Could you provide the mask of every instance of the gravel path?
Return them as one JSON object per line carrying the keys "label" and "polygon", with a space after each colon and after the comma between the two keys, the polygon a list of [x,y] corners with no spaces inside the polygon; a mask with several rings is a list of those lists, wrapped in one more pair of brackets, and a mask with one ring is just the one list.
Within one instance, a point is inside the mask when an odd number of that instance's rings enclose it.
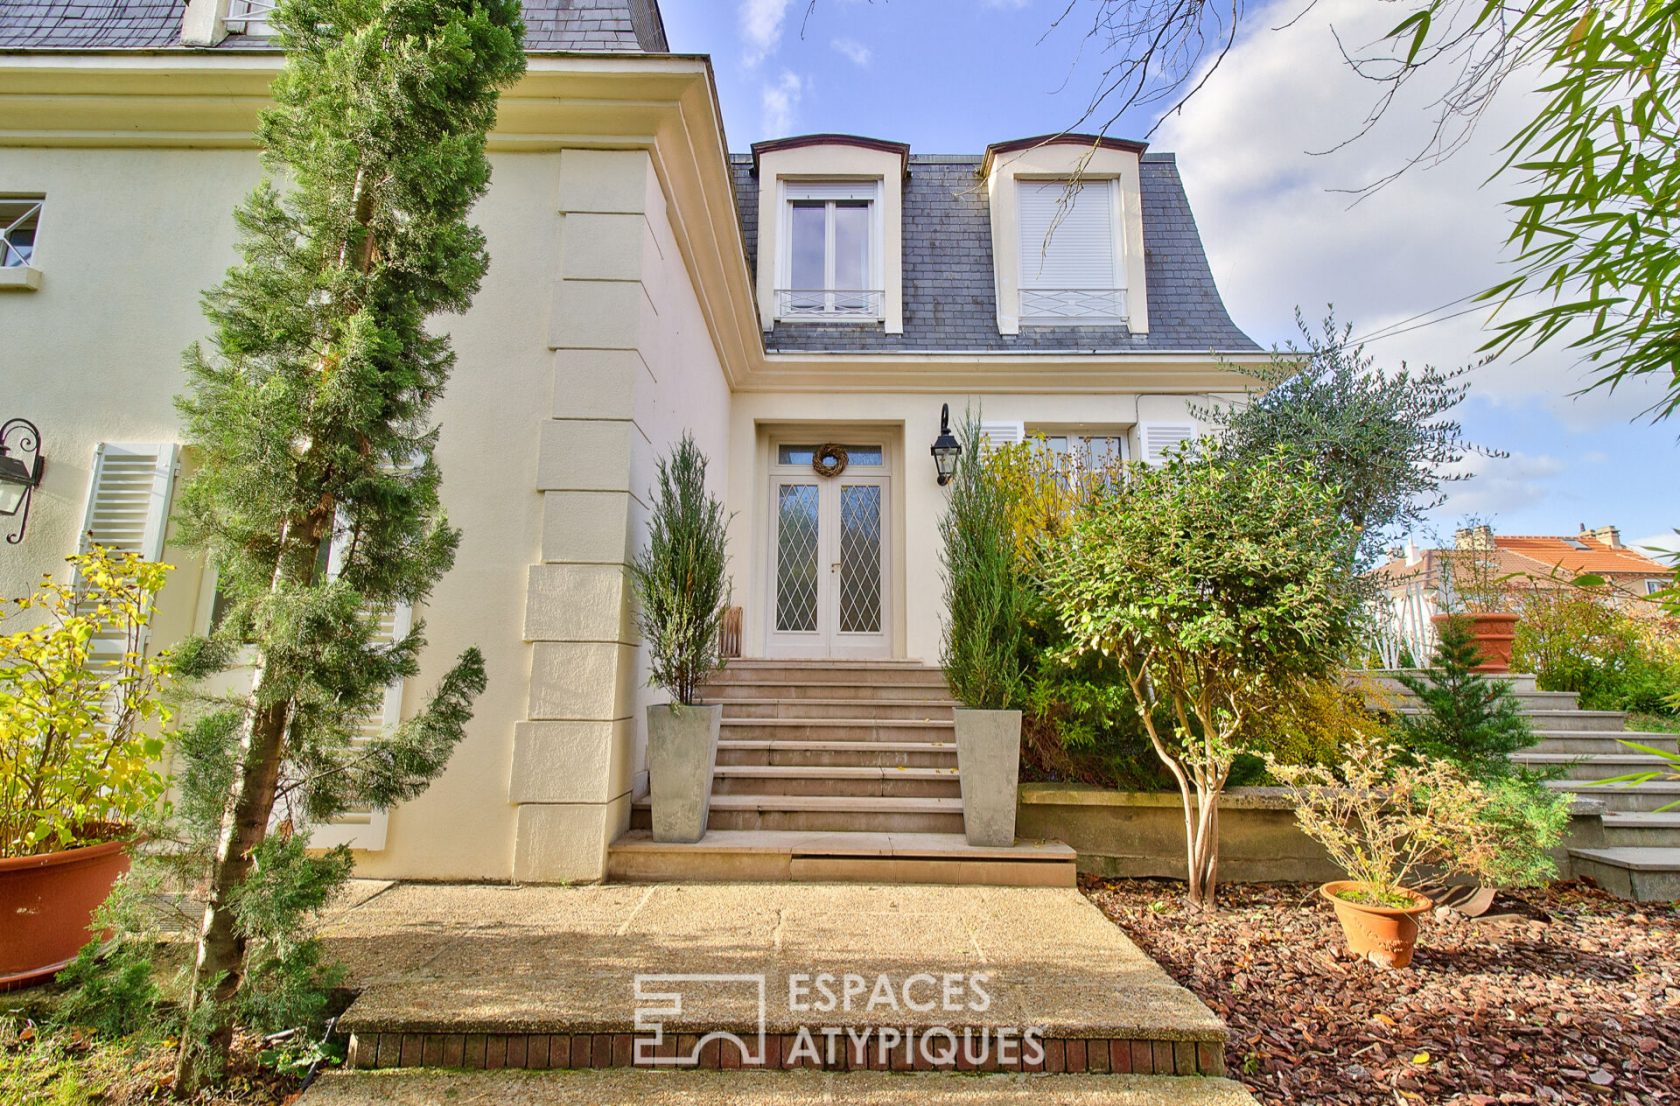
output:
{"label": "gravel path", "polygon": [[1487,1104],[1502,1103],[1680,1104],[1680,907],[1627,903],[1576,883],[1499,897],[1491,914],[1506,914],[1502,920],[1426,918],[1416,958],[1409,969],[1387,973],[1346,955],[1336,919],[1312,886],[1297,883],[1222,886],[1219,912],[1204,916],[1183,905],[1181,886],[1167,882],[1083,879],[1083,891],[1140,946],[1226,1020],[1231,1029],[1228,1070],[1264,1102]]}

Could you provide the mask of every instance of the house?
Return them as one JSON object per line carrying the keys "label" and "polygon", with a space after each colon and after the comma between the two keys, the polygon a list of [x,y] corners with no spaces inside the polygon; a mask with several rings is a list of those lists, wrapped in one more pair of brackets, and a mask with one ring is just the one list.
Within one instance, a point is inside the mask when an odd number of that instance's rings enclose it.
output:
{"label": "house", "polygon": [[[444,504],[465,535],[457,562],[428,603],[429,648],[420,678],[390,690],[383,721],[399,719],[465,645],[483,648],[490,682],[448,771],[417,801],[317,829],[316,841],[347,841],[371,878],[598,880],[646,785],[641,717],[654,694],[632,630],[624,565],[641,543],[656,457],[691,429],[731,514],[731,568],[745,656],[938,663],[942,609],[937,526],[944,498],[929,451],[944,408],[979,411],[994,442],[1042,430],[1058,447],[1150,458],[1196,432],[1189,405],[1244,386],[1231,369],[1263,358],[1222,307],[1173,156],[1131,141],[1076,135],[1000,139],[986,150],[953,157],[852,135],[802,135],[728,153],[708,58],[670,52],[654,0],[527,0],[529,73],[504,96],[491,148],[495,182],[477,212],[493,262],[471,312],[444,320],[460,360],[440,413]],[[194,467],[173,406],[181,350],[207,333],[198,298],[234,260],[233,208],[260,178],[251,133],[282,56],[269,44],[262,0],[43,0],[0,7],[0,189],[10,252],[0,274],[0,419],[24,415],[40,428],[45,469],[20,541],[0,547],[0,593],[20,595],[91,537],[179,565],[159,601],[152,648],[210,625],[215,573],[172,539],[171,492]],[[812,456],[826,445],[844,447],[844,472],[819,477]]]}
{"label": "house", "polygon": [[1617,526],[1588,528],[1583,524],[1575,536],[1498,536],[1486,523],[1457,530],[1453,550],[1421,549],[1412,543],[1390,550],[1390,559],[1370,572],[1383,597],[1377,608],[1384,628],[1386,666],[1401,667],[1403,652],[1413,664],[1424,662],[1433,652],[1435,638],[1430,617],[1453,608],[1453,567],[1455,560],[1473,556],[1485,564],[1485,576],[1514,593],[1532,589],[1549,590],[1565,587],[1583,574],[1601,578],[1621,606],[1635,614],[1656,616],[1658,610],[1645,599],[1672,582],[1672,568],[1623,543]]}

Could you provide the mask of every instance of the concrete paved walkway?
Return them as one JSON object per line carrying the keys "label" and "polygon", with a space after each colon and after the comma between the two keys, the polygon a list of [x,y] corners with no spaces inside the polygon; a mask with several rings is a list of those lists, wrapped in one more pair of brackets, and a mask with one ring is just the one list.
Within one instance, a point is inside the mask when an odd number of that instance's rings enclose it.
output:
{"label": "concrete paved walkway", "polygon": [[[325,932],[330,954],[344,961],[360,995],[339,1024],[350,1034],[623,1034],[635,1028],[638,973],[765,977],[765,1028],[774,1035],[816,1025],[1042,1027],[1046,1037],[1144,1039],[1222,1050],[1225,1026],[1075,890],[1046,888],[773,884],[612,885],[571,888],[396,884],[341,912]],[[688,988],[686,1009],[663,1018],[667,1030],[750,1029],[758,1018],[758,991],[750,985],[724,982]],[[815,989],[796,996],[797,980],[830,972],[838,995],[847,976],[864,979],[872,1000],[883,977],[896,1000],[825,1010]],[[959,1013],[943,1009],[946,977],[958,977]],[[971,982],[978,975],[987,1001],[981,1008]]]}
{"label": "concrete paved walkway", "polygon": [[302,1106],[585,1106],[754,1106],[765,1103],[789,1106],[843,1103],[865,1106],[1046,1106],[1253,1106],[1254,1099],[1237,1084],[1227,1080],[1145,1076],[992,1075],[793,1072],[649,1072],[624,1070],[533,1073],[336,1073],[322,1078],[302,1099]]}

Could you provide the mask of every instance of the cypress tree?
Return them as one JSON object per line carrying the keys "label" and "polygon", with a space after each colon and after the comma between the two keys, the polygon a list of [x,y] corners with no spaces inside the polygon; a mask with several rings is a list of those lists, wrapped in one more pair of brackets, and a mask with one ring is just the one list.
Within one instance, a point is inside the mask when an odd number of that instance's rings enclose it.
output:
{"label": "cypress tree", "polygon": [[214,337],[186,352],[187,389],[177,402],[202,464],[183,490],[178,521],[217,569],[223,615],[210,635],[180,649],[182,671],[198,677],[249,663],[245,692],[220,700],[183,735],[182,813],[206,850],[208,893],[177,1073],[177,1089],[188,1093],[221,1068],[238,1013],[266,1000],[246,986],[257,967],[311,971],[319,952],[305,942],[288,943],[289,919],[318,907],[349,872],[347,852],[306,852],[308,827],[358,804],[384,806],[416,796],[443,769],[486,679],[478,650],[465,650],[416,716],[368,742],[355,741],[390,684],[417,674],[423,624],[393,643],[380,637],[379,622],[396,604],[422,602],[452,563],[460,538],[441,513],[432,410],[455,363],[449,340],[426,330],[431,315],[466,310],[488,267],[484,238],[467,216],[489,183],[486,137],[494,123],[499,95],[525,68],[519,0],[282,0],[272,18],[287,58],[257,131],[267,179],[236,210],[240,260],[203,300]]}

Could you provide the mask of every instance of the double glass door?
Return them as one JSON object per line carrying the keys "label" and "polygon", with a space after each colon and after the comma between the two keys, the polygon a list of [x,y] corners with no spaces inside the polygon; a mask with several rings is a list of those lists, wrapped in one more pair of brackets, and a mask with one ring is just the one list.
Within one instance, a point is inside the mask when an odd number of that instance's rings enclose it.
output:
{"label": "double glass door", "polygon": [[883,446],[871,444],[847,445],[848,462],[843,472],[825,478],[812,470],[817,444],[776,444],[770,482],[771,548],[769,654],[784,657],[885,657],[890,655],[887,571],[888,478]]}

